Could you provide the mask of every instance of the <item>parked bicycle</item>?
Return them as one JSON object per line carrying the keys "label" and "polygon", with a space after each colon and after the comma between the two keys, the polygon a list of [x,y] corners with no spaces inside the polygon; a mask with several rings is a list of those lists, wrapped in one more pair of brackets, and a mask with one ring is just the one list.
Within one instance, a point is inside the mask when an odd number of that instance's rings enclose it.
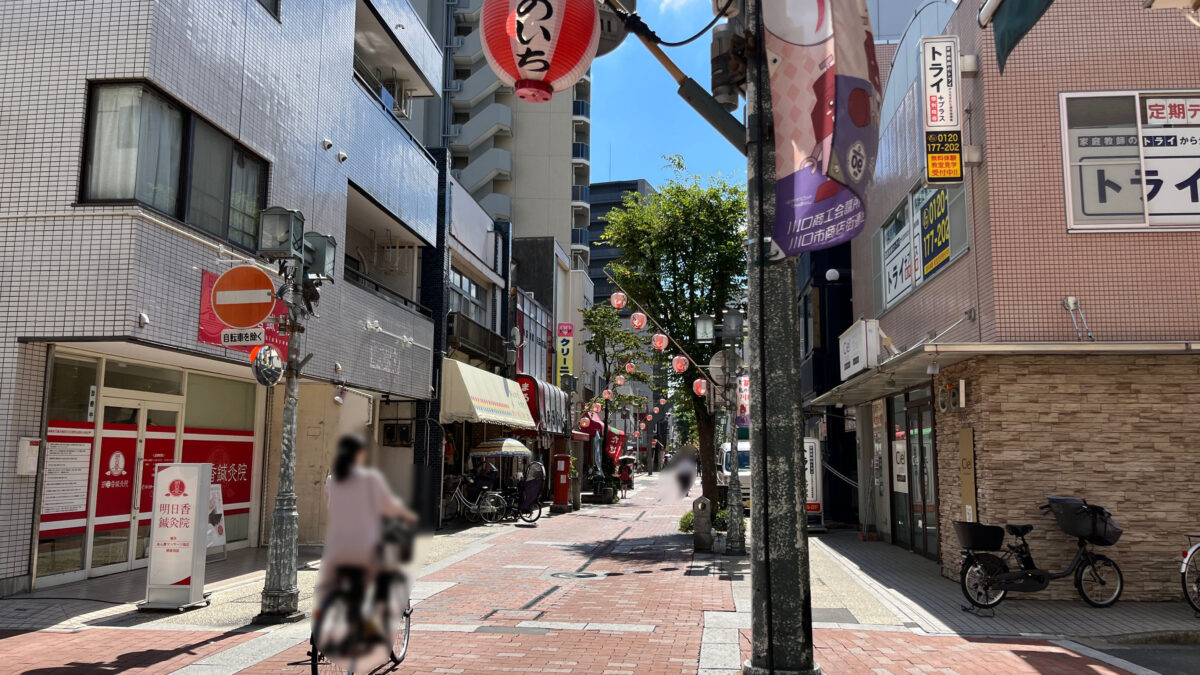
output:
{"label": "parked bicycle", "polygon": [[[1092,551],[1091,546],[1113,546],[1123,533],[1107,510],[1075,497],[1052,496],[1039,509],[1053,513],[1061,530],[1077,538],[1078,548],[1070,565],[1062,573],[1038,569],[1024,536],[1034,529],[1033,525],[1019,525],[1007,524],[1004,528],[972,522],[954,521],[954,528],[962,546],[960,584],[964,597],[976,608],[993,608],[1002,602],[1009,592],[1035,592],[1045,589],[1050,581],[1074,575],[1075,586],[1081,598],[1091,606],[1100,608],[1109,607],[1118,600],[1123,589],[1123,577],[1116,562]],[[1004,544],[1005,531],[1017,539],[1017,544]],[[989,552],[1003,550],[999,557]],[[1016,564],[1016,570],[1010,570],[1010,563]]]}
{"label": "parked bicycle", "polygon": [[514,520],[520,519],[528,523],[536,522],[541,516],[543,508],[539,496],[543,481],[539,479],[524,480],[520,485],[508,488],[504,491],[505,507],[503,513],[503,518]]}
{"label": "parked bicycle", "polygon": [[504,497],[487,489],[480,490],[474,499],[468,499],[464,490],[464,484],[473,484],[473,479],[468,476],[464,476],[459,479],[446,510],[445,517],[449,519],[457,516],[461,516],[471,523],[485,522],[490,523],[498,522],[503,516],[507,506]]}
{"label": "parked bicycle", "polygon": [[309,653],[312,675],[353,674],[357,666],[366,665],[369,671],[379,668],[384,657],[397,666],[406,656],[410,637],[412,612],[407,579],[400,566],[412,559],[414,533],[411,527],[399,522],[388,521],[384,529],[384,537],[379,549],[379,571],[369,585],[364,568],[357,567],[339,567],[335,574],[334,587],[326,596],[314,614]]}
{"label": "parked bicycle", "polygon": [[1188,549],[1183,552],[1183,560],[1181,566],[1181,580],[1186,600],[1199,617],[1200,615],[1200,553],[1200,534],[1186,535],[1188,539]]}

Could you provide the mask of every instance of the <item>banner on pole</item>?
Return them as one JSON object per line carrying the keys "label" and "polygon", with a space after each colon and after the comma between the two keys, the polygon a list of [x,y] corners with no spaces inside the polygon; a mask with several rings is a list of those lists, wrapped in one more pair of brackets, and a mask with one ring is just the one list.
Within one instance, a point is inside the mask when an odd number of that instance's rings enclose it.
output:
{"label": "banner on pole", "polygon": [[865,225],[865,207],[862,198],[872,179],[877,150],[880,101],[880,80],[866,0],[815,0],[811,2],[764,2],[763,15],[772,99],[776,157],[776,213],[772,239],[772,257],[790,256],[830,247],[851,240]]}

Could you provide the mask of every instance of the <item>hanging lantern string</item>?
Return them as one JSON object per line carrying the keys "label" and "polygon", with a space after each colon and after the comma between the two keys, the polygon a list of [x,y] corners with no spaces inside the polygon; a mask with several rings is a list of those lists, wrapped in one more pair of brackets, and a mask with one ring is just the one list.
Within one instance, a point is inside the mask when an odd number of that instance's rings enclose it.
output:
{"label": "hanging lantern string", "polygon": [[607,270],[603,270],[606,277],[616,288],[626,295],[627,300],[635,305],[637,309],[646,315],[648,319],[660,333],[664,334],[675,348],[698,370],[705,379],[709,381],[715,390],[721,389],[716,382],[676,340],[663,328],[654,315],[646,310],[631,294],[624,290],[611,274]]}

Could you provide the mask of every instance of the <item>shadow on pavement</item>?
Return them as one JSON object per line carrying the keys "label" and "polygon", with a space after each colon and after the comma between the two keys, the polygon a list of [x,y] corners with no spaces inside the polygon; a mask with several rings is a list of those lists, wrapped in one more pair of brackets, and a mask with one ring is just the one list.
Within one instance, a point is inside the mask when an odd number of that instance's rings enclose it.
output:
{"label": "shadow on pavement", "polygon": [[97,662],[83,662],[75,661],[58,665],[24,671],[25,675],[80,675],[110,672],[119,673],[152,666],[186,654],[196,654],[195,650],[205,646],[217,643],[242,633],[244,631],[230,631],[210,638],[171,649],[147,649],[122,653],[112,660]]}

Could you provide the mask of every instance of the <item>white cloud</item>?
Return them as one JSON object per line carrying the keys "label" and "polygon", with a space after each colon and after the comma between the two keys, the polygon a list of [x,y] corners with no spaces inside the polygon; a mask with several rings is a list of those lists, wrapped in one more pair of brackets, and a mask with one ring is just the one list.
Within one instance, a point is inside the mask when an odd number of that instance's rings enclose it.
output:
{"label": "white cloud", "polygon": [[704,4],[704,0],[657,0],[660,13],[675,12],[679,12],[692,5],[700,4]]}

